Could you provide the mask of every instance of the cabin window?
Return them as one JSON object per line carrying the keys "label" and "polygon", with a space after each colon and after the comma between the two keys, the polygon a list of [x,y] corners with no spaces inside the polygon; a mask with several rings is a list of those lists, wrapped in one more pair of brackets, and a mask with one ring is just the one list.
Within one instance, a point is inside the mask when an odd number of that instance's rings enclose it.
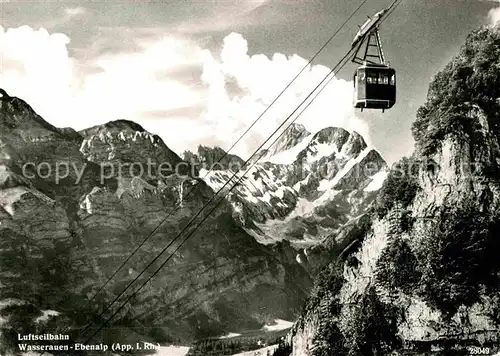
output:
{"label": "cabin window", "polygon": [[390,80],[390,85],[395,85],[395,74],[392,74]]}
{"label": "cabin window", "polygon": [[377,84],[377,77],[371,74],[368,74],[366,80],[367,84]]}
{"label": "cabin window", "polygon": [[387,74],[385,73],[379,73],[379,79],[378,83],[381,84],[388,85],[389,83],[389,78]]}
{"label": "cabin window", "polygon": [[361,84],[365,84],[365,74],[364,72],[360,72],[358,78],[358,83]]}

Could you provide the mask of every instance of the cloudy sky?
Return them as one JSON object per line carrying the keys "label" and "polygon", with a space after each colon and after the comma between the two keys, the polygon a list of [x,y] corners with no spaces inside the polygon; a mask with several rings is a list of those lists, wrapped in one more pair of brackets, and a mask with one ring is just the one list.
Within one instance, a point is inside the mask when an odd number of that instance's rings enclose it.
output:
{"label": "cloudy sky", "polygon": [[[21,97],[48,121],[57,126],[79,129],[117,119],[133,120],[162,137],[168,146],[179,153],[201,144],[218,146],[227,149],[258,116],[361,2],[361,0],[248,0],[78,1],[0,1],[0,85],[11,95]],[[360,132],[390,163],[414,149],[410,128],[418,107],[424,102],[429,80],[458,50],[468,33],[476,27],[500,20],[500,2],[484,0],[405,0],[384,23],[381,32],[386,57],[398,73],[398,104],[388,112],[355,112],[351,106],[353,65],[346,66],[299,119],[311,132],[329,126],[339,126]],[[299,78],[232,152],[246,157],[285,119],[349,49],[357,28],[366,18],[388,5],[389,0],[370,0]]]}

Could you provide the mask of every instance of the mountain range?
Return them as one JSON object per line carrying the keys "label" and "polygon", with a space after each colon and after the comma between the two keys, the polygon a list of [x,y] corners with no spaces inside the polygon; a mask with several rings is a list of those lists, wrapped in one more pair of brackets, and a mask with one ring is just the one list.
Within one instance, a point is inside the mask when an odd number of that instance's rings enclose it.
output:
{"label": "mountain range", "polygon": [[[185,152],[181,157],[167,147],[159,136],[148,132],[136,123],[124,120],[114,121],[77,132],[70,128],[56,128],[39,116],[28,103],[3,91],[0,101],[0,227],[1,353],[13,352],[17,333],[67,333],[76,341],[90,334],[79,335],[86,325],[99,326],[162,264],[186,234],[193,234],[182,247],[170,257],[164,268],[118,312],[111,323],[94,337],[94,342],[132,341],[184,342],[260,328],[276,319],[295,320],[319,270],[353,238],[349,233],[340,234],[340,230],[355,231],[387,175],[387,165],[377,151],[369,147],[359,134],[331,126],[313,134],[300,125],[291,125],[272,150],[260,152],[258,161],[248,162],[219,148],[199,147],[197,153]],[[110,308],[105,308],[136,278],[136,283]],[[170,243],[170,248],[141,274],[142,270]],[[227,181],[229,187],[241,178],[240,183],[230,192],[225,188],[212,199]],[[121,269],[116,270],[138,246],[142,246]]]}
{"label": "mountain range", "polygon": [[[29,104],[0,90],[0,305],[0,354],[16,355],[18,334],[69,334],[72,341],[82,341],[111,315],[114,319],[94,336],[93,343],[140,342],[195,344],[205,353],[225,336],[271,329],[272,322],[296,321],[280,342],[262,351],[277,356],[303,356],[458,355],[499,352],[500,335],[500,264],[498,259],[500,222],[500,24],[493,28],[480,28],[469,35],[459,53],[432,79],[426,102],[419,108],[412,129],[416,144],[414,153],[389,168],[380,155],[357,133],[330,126],[312,134],[300,125],[292,125],[272,148],[260,151],[248,161],[217,147],[199,146],[197,152],[174,153],[163,140],[132,121],[118,120],[80,131],[54,127],[38,115]],[[127,291],[112,308],[105,308],[134,280],[133,290],[154,276],[136,296]],[[171,243],[168,254],[151,261]],[[141,245],[120,271],[116,269]],[[116,309],[130,295],[124,309]],[[165,262],[160,274],[154,273]]]}

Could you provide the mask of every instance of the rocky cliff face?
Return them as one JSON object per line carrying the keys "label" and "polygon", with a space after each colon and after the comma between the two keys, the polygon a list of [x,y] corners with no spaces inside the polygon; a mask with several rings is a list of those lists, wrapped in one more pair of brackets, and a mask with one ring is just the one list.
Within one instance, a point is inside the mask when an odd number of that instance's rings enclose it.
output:
{"label": "rocky cliff face", "polygon": [[365,234],[358,235],[359,243],[353,246],[321,272],[301,317],[287,338],[293,356],[327,355],[399,355],[411,351],[417,354],[468,354],[479,352],[491,354],[499,349],[500,265],[497,254],[499,248],[500,158],[500,114],[499,69],[500,30],[498,26],[494,29],[479,29],[470,35],[460,53],[431,83],[427,103],[420,109],[413,128],[418,147],[412,157],[405,158],[392,168],[373,209],[369,228]]}

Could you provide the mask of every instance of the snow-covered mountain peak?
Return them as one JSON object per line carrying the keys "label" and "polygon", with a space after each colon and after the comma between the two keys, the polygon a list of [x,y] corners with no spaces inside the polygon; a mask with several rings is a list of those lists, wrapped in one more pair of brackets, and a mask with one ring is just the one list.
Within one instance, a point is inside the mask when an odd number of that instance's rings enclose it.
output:
{"label": "snow-covered mountain peak", "polygon": [[[234,208],[234,216],[259,242],[268,243],[284,239],[290,240],[299,245],[320,243],[322,239],[333,233],[342,225],[351,219],[362,214],[371,201],[385,179],[386,163],[377,151],[368,146],[362,136],[355,132],[351,133],[342,128],[329,127],[312,134],[308,134],[292,144],[281,146],[281,150],[272,156],[268,150],[243,178],[239,172],[241,181],[228,197]],[[218,190],[231,178],[232,172],[220,170],[209,172],[205,180],[213,189]]]}
{"label": "snow-covered mountain peak", "polygon": [[300,140],[296,140],[294,146],[290,145],[285,150],[285,145],[279,150],[270,150],[262,155],[261,161],[265,161],[277,164],[293,164],[299,161],[303,164],[310,164],[324,157],[332,156],[331,158],[345,159],[345,160],[357,157],[362,151],[368,148],[366,143],[362,136],[355,132],[351,133],[342,128],[336,127],[327,127],[314,134],[308,134],[300,137]]}
{"label": "snow-covered mountain peak", "polygon": [[274,145],[270,148],[268,152],[269,156],[273,156],[281,152],[290,150],[295,147],[299,144],[305,139],[311,135],[304,126],[300,124],[292,123],[290,127],[285,130],[282,135]]}

